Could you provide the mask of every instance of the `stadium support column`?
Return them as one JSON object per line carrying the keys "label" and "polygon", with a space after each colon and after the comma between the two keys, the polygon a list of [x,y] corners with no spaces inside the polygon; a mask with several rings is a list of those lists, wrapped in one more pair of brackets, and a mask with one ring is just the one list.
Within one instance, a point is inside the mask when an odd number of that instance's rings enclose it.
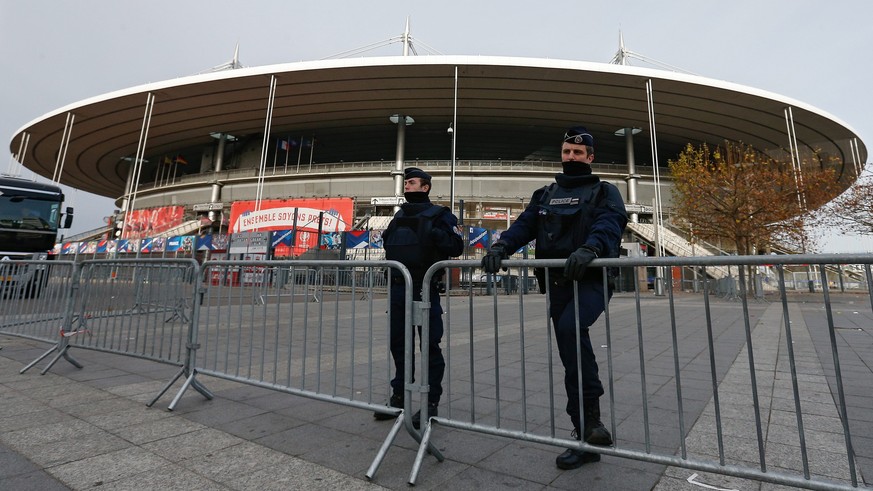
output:
{"label": "stadium support column", "polygon": [[[227,134],[221,133],[218,139],[217,151],[216,151],[214,171],[214,179],[212,185],[210,201],[212,203],[216,203],[220,201],[221,197],[221,186],[218,180],[218,175],[223,169],[223,160],[227,138]],[[216,216],[215,211],[210,211],[208,216],[210,220],[215,220]]]}
{"label": "stadium support column", "polygon": [[134,179],[134,175],[135,167],[133,164],[133,157],[124,157],[120,160],[123,160],[129,162],[128,170],[126,180],[125,187],[125,191],[123,197],[121,201],[121,212],[126,214],[129,204],[130,196],[132,184]]}
{"label": "stadium support column", "polygon": [[[619,129],[615,133],[616,136],[624,136],[626,144],[626,157],[628,168],[628,173],[626,178],[627,186],[627,203],[633,205],[637,205],[637,182],[640,177],[636,172],[635,165],[635,158],[633,142],[633,135],[637,134],[642,131],[638,128],[626,128]],[[633,206],[629,218],[630,222],[637,223],[639,218],[637,210],[638,206]]]}
{"label": "stadium support column", "polygon": [[[405,156],[405,134],[406,126],[411,126],[414,122],[413,117],[397,114],[390,116],[389,120],[397,126],[396,161],[395,169],[391,172],[394,182],[394,196],[398,199],[398,203],[403,195],[403,183]],[[395,214],[399,209],[399,203],[394,207]]]}

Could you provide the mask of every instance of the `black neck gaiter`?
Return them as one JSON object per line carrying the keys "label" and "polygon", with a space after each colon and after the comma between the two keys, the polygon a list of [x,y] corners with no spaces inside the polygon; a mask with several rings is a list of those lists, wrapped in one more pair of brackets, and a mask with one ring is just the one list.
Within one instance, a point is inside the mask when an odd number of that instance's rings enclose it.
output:
{"label": "black neck gaiter", "polygon": [[563,173],[568,176],[577,176],[588,175],[592,174],[592,169],[590,164],[583,162],[567,161],[562,162]]}
{"label": "black neck gaiter", "polygon": [[429,201],[428,194],[422,191],[415,191],[413,192],[405,192],[404,195],[405,198],[408,203],[425,203]]}

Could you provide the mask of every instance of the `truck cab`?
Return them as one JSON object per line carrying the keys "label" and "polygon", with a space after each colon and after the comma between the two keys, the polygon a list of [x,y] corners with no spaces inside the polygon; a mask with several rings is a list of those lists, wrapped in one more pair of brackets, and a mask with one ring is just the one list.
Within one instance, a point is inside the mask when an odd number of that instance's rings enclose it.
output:
{"label": "truck cab", "polygon": [[48,259],[48,252],[55,244],[59,228],[69,228],[72,222],[73,214],[72,207],[63,211],[64,196],[61,189],[56,185],[40,183],[9,176],[0,176],[0,289],[5,297],[14,294],[25,296],[38,296],[47,277],[45,264],[35,264],[30,261],[44,260]]}

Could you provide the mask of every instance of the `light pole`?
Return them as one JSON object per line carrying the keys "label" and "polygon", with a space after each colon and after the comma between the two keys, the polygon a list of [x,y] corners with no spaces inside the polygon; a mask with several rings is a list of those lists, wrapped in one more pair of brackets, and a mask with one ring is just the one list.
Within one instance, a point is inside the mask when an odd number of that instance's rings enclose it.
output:
{"label": "light pole", "polygon": [[447,132],[451,134],[452,140],[451,172],[450,181],[450,198],[451,202],[450,207],[453,214],[455,213],[454,205],[455,203],[455,195],[454,191],[455,187],[455,175],[456,153],[456,141],[457,119],[457,108],[458,86],[458,67],[455,65],[454,72],[454,82],[453,105],[453,120],[448,129]]}
{"label": "light pole", "polygon": [[398,114],[394,114],[388,118],[392,123],[397,125],[396,161],[394,171],[391,173],[394,179],[394,195],[398,200],[398,204],[394,206],[394,214],[400,209],[399,200],[403,195],[404,186],[405,134],[406,126],[414,125],[414,119],[409,116]]}
{"label": "light pole", "polygon": [[450,175],[450,208],[453,215],[455,212],[454,203],[455,205],[455,171],[456,157],[455,148],[456,150],[455,141],[455,134],[453,126],[451,122],[446,132],[451,136],[452,142],[451,168]]}

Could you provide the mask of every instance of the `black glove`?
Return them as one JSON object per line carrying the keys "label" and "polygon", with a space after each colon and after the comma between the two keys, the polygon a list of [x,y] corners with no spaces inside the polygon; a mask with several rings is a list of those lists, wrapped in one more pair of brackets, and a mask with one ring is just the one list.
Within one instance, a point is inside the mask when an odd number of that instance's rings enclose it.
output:
{"label": "black glove", "polygon": [[507,258],[508,256],[505,249],[505,243],[497,242],[492,245],[487,254],[483,257],[481,265],[486,273],[497,273],[499,270],[503,259]]}
{"label": "black glove", "polygon": [[582,280],[584,276],[588,266],[598,255],[596,251],[593,247],[585,245],[576,250],[575,252],[571,253],[564,265],[564,274],[567,278],[578,281]]}

